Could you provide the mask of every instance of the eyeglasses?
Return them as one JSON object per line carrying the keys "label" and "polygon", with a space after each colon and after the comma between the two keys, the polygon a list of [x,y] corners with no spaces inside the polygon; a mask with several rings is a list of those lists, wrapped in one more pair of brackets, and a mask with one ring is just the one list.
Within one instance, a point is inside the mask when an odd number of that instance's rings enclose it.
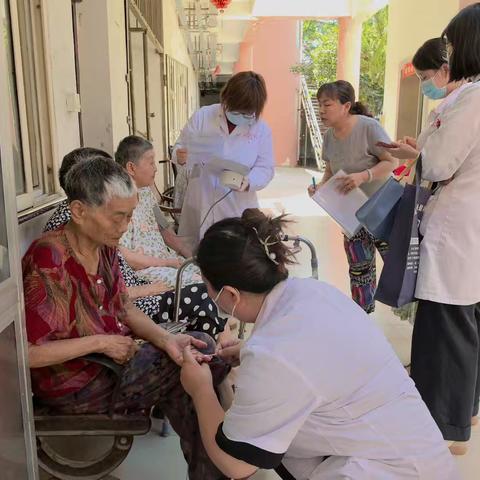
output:
{"label": "eyeglasses", "polygon": [[256,114],[254,113],[248,113],[250,114],[240,112],[232,111],[234,112],[230,112],[234,115],[242,116],[244,118],[250,120],[250,119],[254,119],[256,116]]}

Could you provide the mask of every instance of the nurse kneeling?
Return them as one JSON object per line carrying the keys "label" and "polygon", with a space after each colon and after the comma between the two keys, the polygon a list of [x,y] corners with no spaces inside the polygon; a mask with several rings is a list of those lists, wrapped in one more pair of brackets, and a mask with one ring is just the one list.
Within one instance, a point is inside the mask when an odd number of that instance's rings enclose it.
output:
{"label": "nurse kneeling", "polygon": [[354,479],[397,479],[450,480],[459,478],[452,458],[439,431],[414,385],[384,336],[366,314],[350,299],[330,285],[311,279],[288,278],[286,265],[292,261],[291,251],[279,240],[284,219],[269,219],[256,209],[249,209],[239,218],[226,219],[215,224],[206,233],[199,246],[197,260],[212,297],[220,307],[243,321],[254,324],[253,333],[244,345],[225,346],[218,352],[223,358],[240,364],[233,405],[225,414],[213,389],[210,371],[206,365],[199,365],[186,350],[182,370],[182,384],[193,399],[197,411],[203,442],[210,458],[228,478],[246,478],[259,468],[276,470],[283,479],[305,480]]}

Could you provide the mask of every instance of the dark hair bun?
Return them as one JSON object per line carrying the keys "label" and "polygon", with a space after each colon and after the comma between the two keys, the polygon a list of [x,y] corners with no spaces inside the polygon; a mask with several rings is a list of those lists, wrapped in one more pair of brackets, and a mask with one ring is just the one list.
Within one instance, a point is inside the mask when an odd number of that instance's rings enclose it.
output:
{"label": "dark hair bun", "polygon": [[278,264],[279,269],[286,270],[286,265],[295,263],[294,256],[288,246],[283,241],[283,230],[289,222],[286,215],[281,215],[277,217],[269,217],[260,210],[255,208],[245,209],[242,215],[241,219],[253,241],[260,243],[265,250],[265,256],[271,255],[270,262]]}
{"label": "dark hair bun", "polygon": [[256,293],[264,293],[270,291],[280,282],[288,279],[288,272],[287,265],[295,263],[295,257],[283,239],[282,231],[288,222],[284,215],[274,218],[268,217],[258,209],[246,209],[241,217],[229,218],[220,221],[212,225],[206,232],[198,247],[196,254],[196,261],[201,270],[203,275],[218,292],[226,284],[242,291]]}
{"label": "dark hair bun", "polygon": [[358,101],[351,106],[350,113],[354,115],[361,115],[366,116],[372,118],[373,116],[369,110],[367,106],[366,106],[362,103]]}

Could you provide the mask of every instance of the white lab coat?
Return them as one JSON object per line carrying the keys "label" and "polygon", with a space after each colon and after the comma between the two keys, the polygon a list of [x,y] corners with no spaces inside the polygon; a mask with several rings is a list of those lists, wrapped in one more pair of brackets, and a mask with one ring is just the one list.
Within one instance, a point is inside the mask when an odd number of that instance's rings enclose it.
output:
{"label": "white lab coat", "polygon": [[243,452],[242,459],[257,466],[259,457],[266,465],[277,454],[284,455],[282,463],[296,480],[354,479],[359,480],[455,480],[459,478],[453,461],[439,430],[410,378],[382,333],[370,318],[349,298],[330,285],[311,279],[292,278],[277,285],[268,295],[257,318],[252,334],[242,349],[234,400],[217,437],[220,448],[232,452]]}
{"label": "white lab coat", "polygon": [[176,161],[176,150],[182,147],[187,149],[198,140],[205,144],[211,141],[216,156],[243,164],[250,169],[248,176],[250,186],[248,191],[244,192],[233,191],[213,208],[202,225],[201,224],[211,206],[229,191],[220,182],[217,174],[208,169],[209,154],[196,155],[191,150],[187,163],[189,181],[183,205],[178,235],[189,238],[192,245],[196,245],[209,227],[214,223],[225,218],[240,216],[246,208],[259,208],[256,191],[266,187],[274,176],[274,162],[271,130],[261,119],[251,127],[247,126],[236,127],[230,135],[225,115],[220,104],[200,108],[192,117],[183,130],[174,148],[173,160]]}
{"label": "white lab coat", "polygon": [[427,181],[438,182],[453,179],[450,183],[439,190],[428,204],[421,226],[421,232],[424,236],[420,246],[420,261],[416,291],[417,298],[445,304],[458,305],[470,305],[480,302],[480,251],[479,247],[480,221],[480,83],[473,83],[463,88],[455,101],[447,106],[430,126],[422,149],[423,167],[422,177]]}

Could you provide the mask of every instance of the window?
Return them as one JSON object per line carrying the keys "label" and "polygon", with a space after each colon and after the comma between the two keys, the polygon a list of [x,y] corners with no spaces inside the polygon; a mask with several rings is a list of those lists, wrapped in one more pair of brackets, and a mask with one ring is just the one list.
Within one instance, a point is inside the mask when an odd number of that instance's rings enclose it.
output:
{"label": "window", "polygon": [[163,142],[163,48],[161,44],[162,36],[162,6],[159,0],[129,0],[127,4],[128,51],[130,116],[129,117],[131,132],[155,142],[157,149]]}
{"label": "window", "polygon": [[167,96],[168,102],[167,107],[168,137],[169,145],[174,145],[183,128],[188,120],[188,67],[167,55],[166,60],[167,86]]}
{"label": "window", "polygon": [[0,157],[0,283],[8,278],[10,274],[9,262],[8,253],[8,246],[6,224],[5,206],[3,186],[2,164],[1,155]]}
{"label": "window", "polygon": [[7,43],[10,91],[13,115],[14,165],[18,212],[42,204],[51,195],[55,193],[55,189],[51,137],[46,70],[45,64],[44,23],[41,0],[4,0],[7,16],[7,24],[6,39]]}

